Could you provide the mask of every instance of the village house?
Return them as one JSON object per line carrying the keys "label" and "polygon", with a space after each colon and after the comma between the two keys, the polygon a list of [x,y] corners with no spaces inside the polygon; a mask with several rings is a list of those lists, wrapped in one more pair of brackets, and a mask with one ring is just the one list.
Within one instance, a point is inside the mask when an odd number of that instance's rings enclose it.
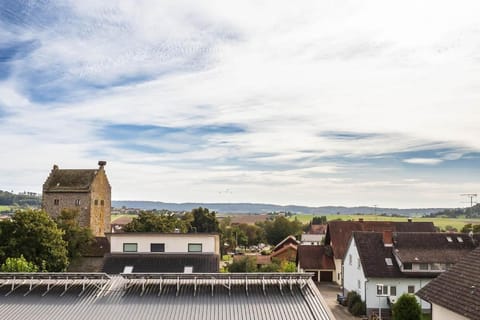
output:
{"label": "village house", "polygon": [[[478,244],[478,239],[471,238],[469,235],[460,233],[445,233],[399,232],[385,231],[381,232],[353,232],[345,253],[343,269],[344,273],[344,293],[351,291],[356,291],[366,303],[368,317],[374,313],[381,313],[386,316],[390,314],[390,307],[402,294],[407,293],[413,294],[426,285],[434,278],[451,267],[463,257],[469,254]],[[424,312],[429,312],[430,308],[429,304],[422,300],[421,305]]]}
{"label": "village house", "polygon": [[313,280],[319,282],[332,282],[335,269],[332,252],[330,247],[322,245],[312,245],[299,245],[297,253],[297,270],[304,272],[309,272],[314,274]]}
{"label": "village house", "polygon": [[445,273],[443,273],[420,290],[417,294],[420,298],[431,303],[432,320],[457,320],[480,319],[480,246],[469,254]]}
{"label": "village house", "polygon": [[331,247],[333,254],[335,269],[333,280],[335,282],[339,285],[343,285],[342,278],[342,269],[343,259],[351,236],[354,231],[365,231],[382,232],[385,230],[389,230],[393,232],[436,232],[433,222],[413,222],[411,218],[404,222],[382,221],[364,221],[362,218],[357,221],[332,221],[328,223],[325,239],[325,244]]}
{"label": "village house", "polygon": [[200,233],[165,233],[122,232],[118,233],[107,233],[106,235],[110,243],[110,253],[105,256],[104,263],[102,271],[111,274],[116,274],[124,272],[185,272],[189,273],[210,272],[218,272],[220,263],[220,243],[218,234]]}
{"label": "village house", "polygon": [[48,177],[43,185],[42,202],[42,209],[46,211],[52,218],[57,218],[64,209],[77,210],[79,214],[78,219],[80,225],[91,229],[94,236],[99,237],[103,237],[106,232],[110,231],[111,207],[111,188],[104,169],[106,161],[98,161],[99,168],[95,169],[61,169],[55,164]]}

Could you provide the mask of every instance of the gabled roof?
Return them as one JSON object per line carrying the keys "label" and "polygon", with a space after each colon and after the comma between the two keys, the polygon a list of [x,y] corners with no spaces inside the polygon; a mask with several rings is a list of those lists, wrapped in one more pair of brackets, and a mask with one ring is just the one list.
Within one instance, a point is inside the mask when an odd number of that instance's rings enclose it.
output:
{"label": "gabled roof", "polygon": [[277,257],[277,256],[290,250],[294,251],[295,252],[297,251],[297,247],[299,247],[295,244],[289,243],[288,244],[284,244],[280,249],[276,249],[278,250],[272,252],[271,255],[272,258]]}
{"label": "gabled roof", "polygon": [[[352,241],[355,241],[364,273],[366,277],[402,277],[404,276],[400,270],[396,262],[392,252],[392,247],[385,247],[383,241],[383,234],[376,232],[365,232],[355,231],[352,235]],[[390,258],[392,262],[392,266],[387,266],[385,259]]]}
{"label": "gabled roof", "polygon": [[[385,246],[384,241],[384,234],[379,232],[371,232],[353,231],[351,241],[355,241],[356,247],[358,251],[363,269],[366,277],[434,277],[438,275],[438,272],[401,272],[395,256],[399,257],[401,262],[428,263],[453,263],[457,262],[473,250],[479,244],[477,239],[474,244],[467,234],[437,233],[397,233],[393,235],[393,246]],[[463,242],[451,243],[445,237],[449,235],[462,238]],[[386,259],[391,259],[391,266],[387,265]]]}
{"label": "gabled roof", "polygon": [[103,171],[106,164],[106,161],[98,161],[99,167],[98,169],[61,169],[55,164],[43,186],[43,191],[48,193],[49,192],[86,192],[90,191],[91,186],[95,178],[99,171]]}
{"label": "gabled roof", "polygon": [[289,244],[298,245],[298,242],[294,236],[290,235],[289,235],[279,243],[273,248],[272,252],[274,252],[281,249],[284,246]]}
{"label": "gabled roof", "polygon": [[158,272],[162,273],[167,272],[176,272],[183,273],[185,266],[193,266],[193,273],[206,272],[210,273],[219,271],[219,256],[215,254],[195,254],[191,253],[185,254],[164,253],[156,254],[149,253],[143,254],[109,254],[105,256],[102,272],[110,274],[118,274],[124,272],[124,266],[132,266],[135,273],[146,273]]}
{"label": "gabled roof", "polygon": [[313,224],[311,225],[310,226],[310,230],[309,228],[308,234],[325,234],[327,229],[327,225],[325,224]]}
{"label": "gabled roof", "polygon": [[473,239],[464,233],[427,233],[398,233],[394,235],[395,254],[402,262],[419,263],[432,263],[436,262],[445,263],[456,263],[469,252],[478,246],[478,239]]}
{"label": "gabled roof", "polygon": [[316,270],[324,269],[329,270],[334,270],[335,267],[332,255],[324,245],[299,245],[297,251],[297,264],[300,264],[301,269],[307,270],[311,269]]}
{"label": "gabled roof", "polygon": [[473,251],[456,264],[449,270],[439,276],[416,293],[419,297],[431,303],[439,305],[454,312],[470,319],[480,319],[480,247]]}
{"label": "gabled roof", "polygon": [[343,259],[346,252],[348,243],[353,231],[367,231],[382,232],[388,230],[394,232],[435,232],[435,228],[432,222],[404,222],[382,221],[330,221],[328,224],[325,240],[325,244],[332,246],[334,257],[337,259]]}

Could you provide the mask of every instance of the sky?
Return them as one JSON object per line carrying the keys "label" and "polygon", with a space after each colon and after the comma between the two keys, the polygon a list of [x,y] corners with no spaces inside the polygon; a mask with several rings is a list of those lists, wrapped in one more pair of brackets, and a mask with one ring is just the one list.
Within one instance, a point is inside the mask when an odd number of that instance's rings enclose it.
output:
{"label": "sky", "polygon": [[114,200],[154,200],[168,202],[247,202],[319,206],[326,205],[397,207],[463,207],[470,200],[460,194],[480,192],[480,1],[468,1],[384,1],[333,0],[317,1],[168,1],[120,0],[100,1],[0,0],[0,190],[39,192],[54,163],[61,168],[96,168],[98,160],[105,160]]}

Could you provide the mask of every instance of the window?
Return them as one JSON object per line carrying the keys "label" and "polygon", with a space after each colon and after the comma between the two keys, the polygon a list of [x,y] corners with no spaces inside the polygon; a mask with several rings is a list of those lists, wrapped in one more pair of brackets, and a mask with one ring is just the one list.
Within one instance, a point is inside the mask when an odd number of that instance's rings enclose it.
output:
{"label": "window", "polygon": [[361,269],[361,261],[359,257],[357,260],[357,269]]}
{"label": "window", "polygon": [[463,238],[459,237],[457,237],[457,239],[459,243],[463,243]]}
{"label": "window", "polygon": [[189,243],[188,246],[188,252],[202,252],[202,244],[198,243]]}
{"label": "window", "polygon": [[361,281],[359,280],[357,280],[357,283],[358,289],[361,289]]}
{"label": "window", "polygon": [[413,285],[409,285],[407,291],[409,294],[414,294],[415,292],[415,286]]}
{"label": "window", "polygon": [[59,199],[54,199],[54,205],[59,205]]}
{"label": "window", "polygon": [[428,264],[422,263],[420,264],[419,265],[419,269],[422,270],[428,270]]}
{"label": "window", "polygon": [[123,246],[123,252],[137,252],[138,250],[138,244],[136,243],[124,243]]}
{"label": "window", "polygon": [[151,247],[150,251],[153,252],[165,252],[165,244],[163,243],[151,243]]}
{"label": "window", "polygon": [[387,266],[393,266],[393,263],[391,258],[385,258],[385,262]]}
{"label": "window", "polygon": [[98,204],[98,199],[95,199],[94,201],[94,205],[97,206]]}
{"label": "window", "polygon": [[104,200],[100,200],[100,205],[103,206],[104,206]]}
{"label": "window", "polygon": [[387,285],[377,284],[377,296],[384,296],[388,295],[388,287]]}
{"label": "window", "polygon": [[390,286],[390,296],[395,296],[397,295],[396,290],[396,286]]}
{"label": "window", "polygon": [[75,202],[75,206],[80,206],[81,201],[79,200],[81,199],[76,199]]}
{"label": "window", "polygon": [[446,238],[448,242],[452,242],[452,238],[449,236],[446,237]]}
{"label": "window", "polygon": [[430,269],[433,270],[442,270],[442,264],[438,263],[433,263],[431,264],[430,265]]}
{"label": "window", "polygon": [[184,273],[193,273],[193,266],[184,266]]}
{"label": "window", "polygon": [[412,270],[412,263],[404,263],[403,265],[403,269],[406,270]]}
{"label": "window", "polygon": [[349,265],[352,265],[352,256],[353,255],[349,254]]}

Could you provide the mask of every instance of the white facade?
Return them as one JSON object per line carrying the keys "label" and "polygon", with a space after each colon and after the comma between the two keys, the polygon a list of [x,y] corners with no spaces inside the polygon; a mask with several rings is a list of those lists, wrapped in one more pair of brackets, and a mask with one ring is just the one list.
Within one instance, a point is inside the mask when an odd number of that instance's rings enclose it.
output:
{"label": "white facade", "polygon": [[333,281],[339,285],[342,285],[342,259],[338,259],[334,258],[335,269],[334,272],[333,277]]}
{"label": "white facade", "polygon": [[301,244],[306,245],[319,245],[323,244],[325,236],[325,234],[302,234],[301,237]]}
{"label": "white facade", "polygon": [[[110,241],[111,253],[149,253],[154,252],[177,253],[209,253],[220,254],[219,239],[219,235],[211,234],[189,233],[188,234],[176,233],[169,234],[165,233],[130,233],[116,233],[106,234]],[[163,251],[158,251],[158,248],[163,248]]]}
{"label": "white facade", "polygon": [[[403,294],[408,293],[414,294],[433,279],[426,278],[367,278],[364,273],[359,254],[354,240],[352,239],[346,253],[343,267],[344,273],[344,284],[345,294],[349,291],[355,291],[361,295],[362,300],[366,302],[367,309],[378,309],[379,307],[383,309],[389,309],[388,298],[392,303]],[[416,297],[423,310],[430,310],[430,304],[427,302]],[[385,286],[384,292],[385,296],[379,297],[377,294],[377,286],[379,283]]]}
{"label": "white facade", "polygon": [[461,315],[443,307],[437,304],[432,304],[432,320],[466,320],[470,319]]}

